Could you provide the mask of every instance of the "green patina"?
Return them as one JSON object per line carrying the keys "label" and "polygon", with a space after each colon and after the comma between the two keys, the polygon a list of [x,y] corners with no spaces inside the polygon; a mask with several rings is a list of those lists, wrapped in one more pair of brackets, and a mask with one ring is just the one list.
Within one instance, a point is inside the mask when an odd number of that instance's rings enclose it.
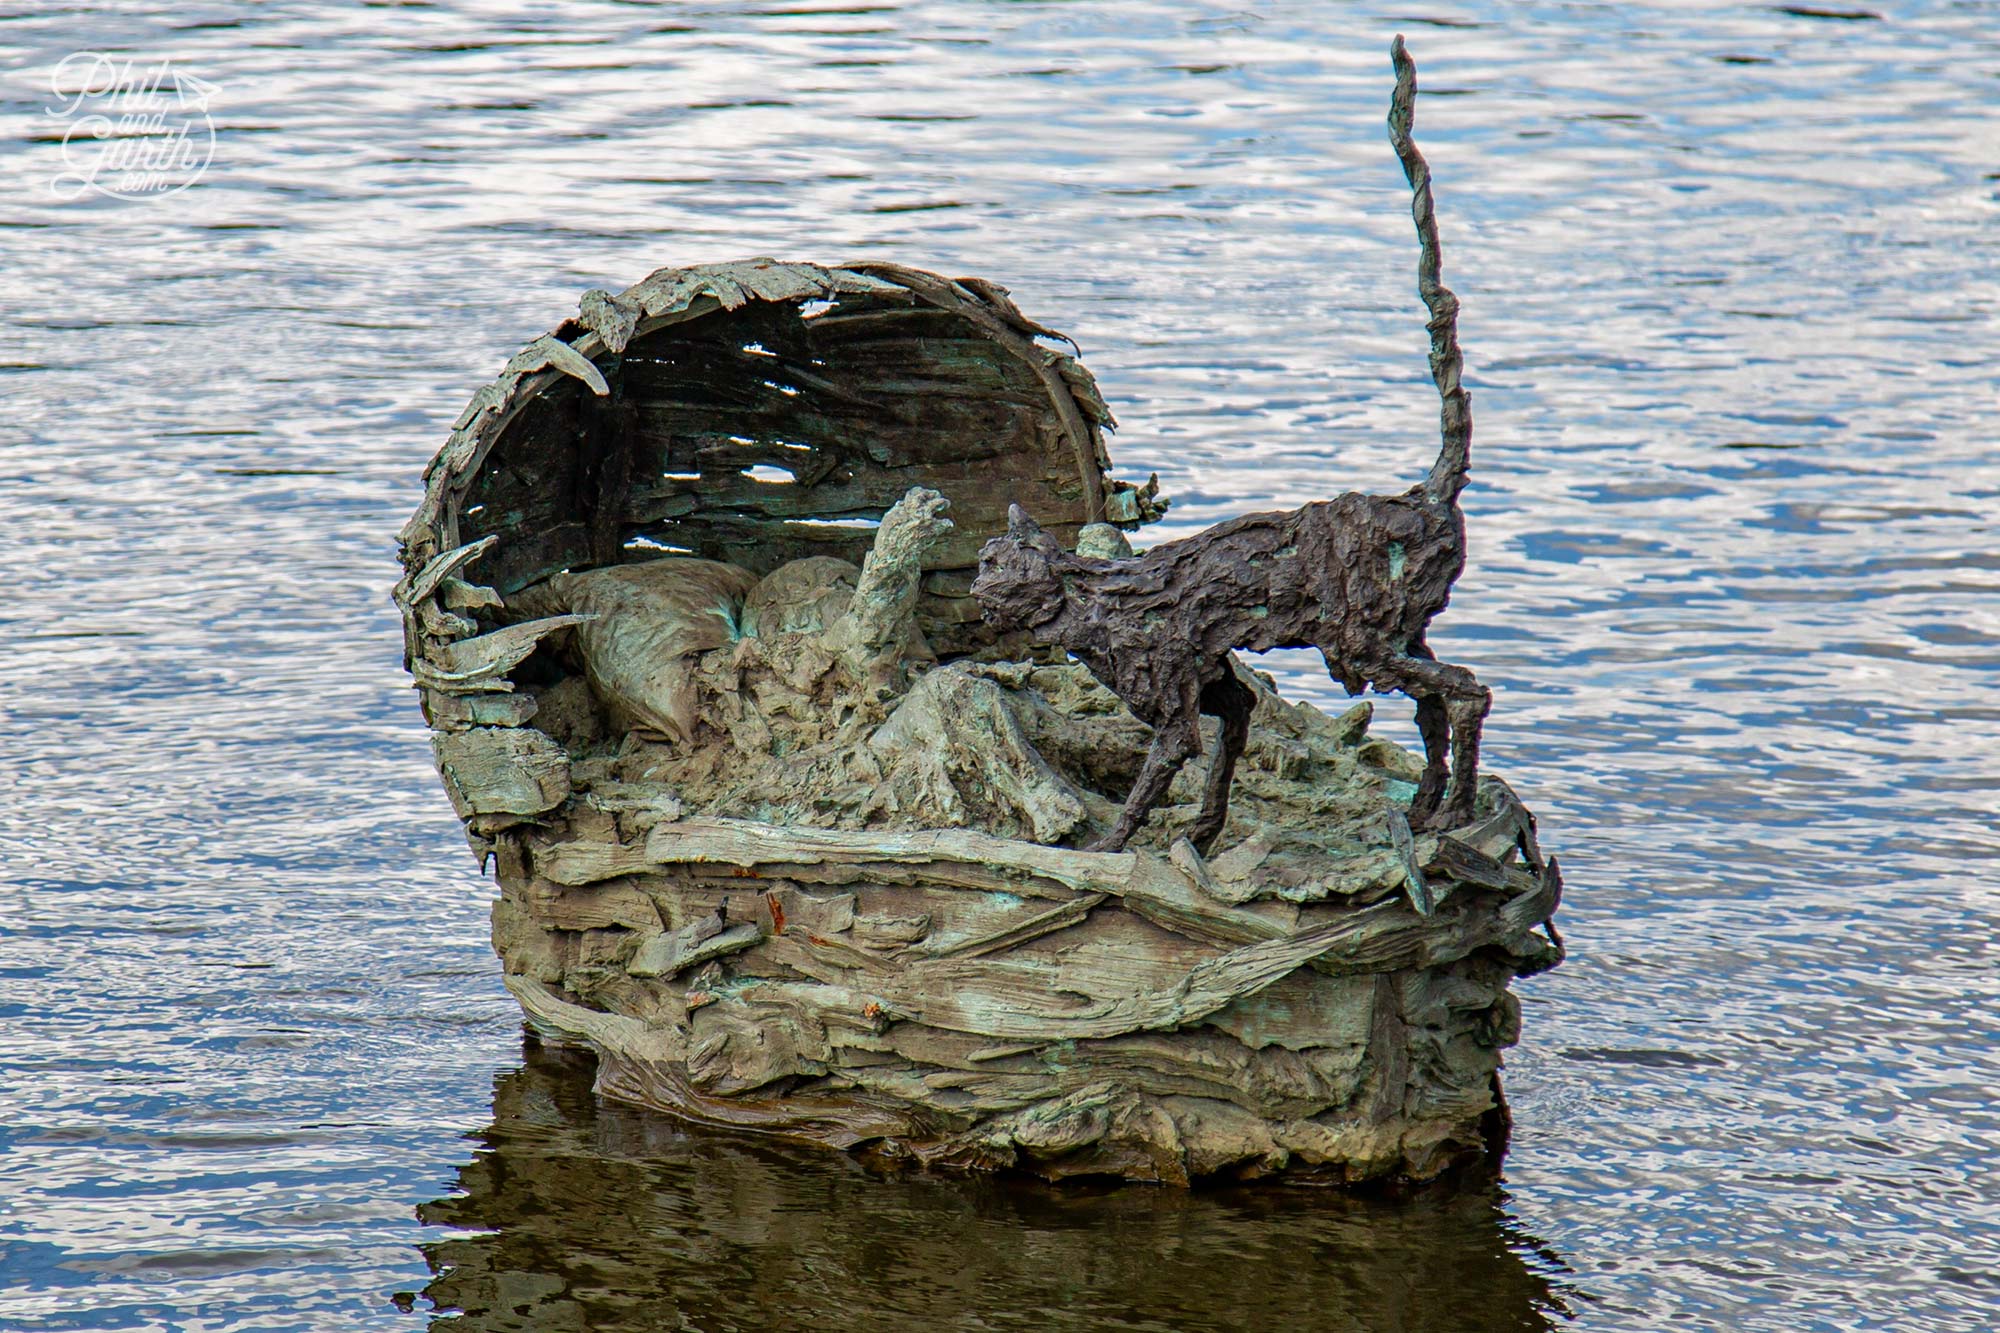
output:
{"label": "green patina", "polygon": [[727,601],[719,602],[712,611],[723,621],[730,641],[739,641],[747,637],[754,637],[753,629],[742,619],[740,607]]}

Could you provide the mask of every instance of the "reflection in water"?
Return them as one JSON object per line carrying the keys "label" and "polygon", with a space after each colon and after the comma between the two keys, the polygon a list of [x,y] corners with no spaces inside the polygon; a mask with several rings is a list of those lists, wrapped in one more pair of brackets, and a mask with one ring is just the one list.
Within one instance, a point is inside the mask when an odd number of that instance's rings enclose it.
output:
{"label": "reflection in water", "polygon": [[1329,1330],[1512,1330],[1552,1328],[1577,1296],[1557,1277],[1563,1265],[1512,1225],[1497,1185],[1473,1181],[1390,1199],[1299,1188],[1188,1193],[1147,1187],[1053,1188],[1039,1183],[912,1176],[885,1183],[842,1157],[684,1128],[662,1117],[593,1098],[589,1056],[528,1043],[523,1067],[497,1078],[493,1125],[459,1175],[463,1193],[419,1208],[424,1223],[476,1230],[421,1246],[437,1275],[426,1293],[441,1309],[435,1330],[761,1330],[832,1321],[842,1328],[1184,1329],[1217,1326]]}

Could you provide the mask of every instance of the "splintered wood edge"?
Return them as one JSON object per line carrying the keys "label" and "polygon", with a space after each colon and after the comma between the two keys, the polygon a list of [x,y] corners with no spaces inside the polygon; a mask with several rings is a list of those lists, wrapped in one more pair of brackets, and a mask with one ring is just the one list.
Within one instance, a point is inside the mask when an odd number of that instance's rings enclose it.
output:
{"label": "splintered wood edge", "polygon": [[1112,482],[1100,432],[1115,425],[1090,373],[1078,360],[1035,344],[1035,337],[1067,338],[1025,318],[995,285],[976,279],[951,280],[895,265],[826,266],[758,259],[657,270],[617,295],[592,290],[580,301],[580,313],[526,345],[491,383],[481,386],[455,421],[451,435],[425,468],[423,499],[398,536],[405,575],[393,592],[403,623],[406,668],[432,689],[508,692],[507,665],[471,676],[445,666],[455,646],[428,605],[444,584],[490,549],[498,535],[461,545],[459,519],[466,492],[491,451],[524,409],[564,377],[580,379],[594,395],[606,391],[594,360],[658,329],[760,301],[794,303],[856,295],[896,298],[957,314],[997,346],[1026,363],[1038,378],[1076,458],[1090,520],[1103,520]]}
{"label": "splintered wood edge", "polygon": [[[923,302],[966,318],[997,344],[1028,362],[1041,380],[1078,456],[1094,518],[1102,519],[1108,468],[1087,417],[1110,417],[1091,374],[1080,362],[1057,353],[1038,355],[1031,336],[1061,336],[980,301],[962,285],[919,271],[886,264],[879,278],[857,266],[830,267],[761,259],[658,270],[607,301],[634,316],[633,328],[620,345],[664,327],[758,301],[796,302],[850,295],[892,295]],[[480,388],[454,423],[453,433],[425,469],[425,498],[400,535],[404,564],[411,574],[443,550],[457,546],[457,501],[495,443],[526,404],[566,375],[589,380],[571,359],[542,345],[553,339],[594,370],[594,358],[610,351],[603,329],[574,318],[529,343],[492,382]]]}

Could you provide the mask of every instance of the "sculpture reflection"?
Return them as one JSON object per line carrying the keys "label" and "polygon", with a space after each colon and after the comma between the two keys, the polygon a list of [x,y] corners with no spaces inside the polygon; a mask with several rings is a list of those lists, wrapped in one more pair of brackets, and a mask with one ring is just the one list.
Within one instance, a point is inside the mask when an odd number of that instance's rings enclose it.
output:
{"label": "sculpture reflection", "polygon": [[684,1128],[655,1114],[598,1101],[591,1092],[592,1057],[527,1041],[523,1067],[496,1080],[494,1123],[459,1176],[463,1193],[418,1208],[423,1223],[477,1232],[442,1235],[421,1247],[436,1276],[425,1293],[439,1308],[434,1331],[543,1330],[761,1330],[815,1324],[845,1329],[976,1328],[1062,1329],[1244,1327],[1386,1330],[1544,1330],[1570,1314],[1560,1261],[1517,1231],[1494,1184],[1477,1180],[1391,1199],[1300,1188],[1199,1192],[1126,1186],[1102,1190],[916,1175],[885,1182],[847,1158]]}

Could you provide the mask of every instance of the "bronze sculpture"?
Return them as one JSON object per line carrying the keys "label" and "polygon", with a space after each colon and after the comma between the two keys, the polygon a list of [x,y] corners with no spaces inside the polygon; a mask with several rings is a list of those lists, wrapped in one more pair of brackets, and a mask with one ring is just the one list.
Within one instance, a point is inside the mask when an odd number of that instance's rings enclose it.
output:
{"label": "bronze sculpture", "polygon": [[[1014,525],[1024,559],[1065,559],[1055,545],[1109,558],[1093,567],[1184,586],[1179,568],[1131,553],[1116,533],[1160,516],[1157,493],[1115,478],[1102,436],[1112,418],[1088,371],[990,284],[879,264],[842,268],[761,258],[657,271],[617,295],[598,292],[479,388],[425,475],[424,498],[404,529],[397,602],[440,773],[474,851],[494,868],[493,940],[509,988],[535,1026],[598,1051],[597,1093],[690,1119],[849,1149],[881,1163],[1155,1180],[1423,1180],[1490,1149],[1504,1114],[1496,1073],[1521,1019],[1509,982],[1559,963],[1557,864],[1539,853],[1532,815],[1497,778],[1483,781],[1475,825],[1412,835],[1384,781],[1421,782],[1425,764],[1387,737],[1371,737],[1366,703],[1332,718],[1244,675],[1254,695],[1229,810],[1230,849],[1210,861],[1177,842],[1106,857],[1062,846],[1080,826],[1110,827],[1155,738],[1084,665],[1020,653],[968,594],[982,545],[1008,530],[1008,500],[1036,513],[1049,539]],[[1317,564],[1426,584],[1404,618],[1416,640],[1456,569],[1455,510],[1420,490],[1410,498],[1341,501],[1269,520],[1332,548]],[[1305,567],[1253,519],[1228,527],[1257,548],[1226,570],[1249,583],[1215,598],[1217,626],[1261,598],[1301,624],[1307,597],[1345,596],[1271,571]],[[1438,476],[1456,494],[1463,441]]]}
{"label": "bronze sculpture", "polygon": [[1216,715],[1221,723],[1198,818],[1187,836],[1204,852],[1223,828],[1232,773],[1245,743],[1254,694],[1238,677],[1232,651],[1313,646],[1348,693],[1397,690],[1413,697],[1427,761],[1408,816],[1412,827],[1454,828],[1473,819],[1479,738],[1491,695],[1465,667],[1438,662],[1425,642],[1427,624],[1445,607],[1465,559],[1463,514],[1456,503],[1469,469],[1471,418],[1456,335],[1457,299],[1443,284],[1428,165],[1412,140],[1415,66],[1399,37],[1391,49],[1397,77],[1389,118],[1390,136],[1413,192],[1412,211],[1420,242],[1419,291],[1429,312],[1430,367],[1442,399],[1440,452],[1424,482],[1397,496],[1344,495],[1287,512],[1250,514],[1120,561],[1067,553],[1014,505],[1007,533],[986,543],[972,591],[989,623],[1066,648],[1155,731],[1152,746],[1114,827],[1090,849],[1119,851],[1163,796],[1180,767],[1201,748],[1198,715]]}

